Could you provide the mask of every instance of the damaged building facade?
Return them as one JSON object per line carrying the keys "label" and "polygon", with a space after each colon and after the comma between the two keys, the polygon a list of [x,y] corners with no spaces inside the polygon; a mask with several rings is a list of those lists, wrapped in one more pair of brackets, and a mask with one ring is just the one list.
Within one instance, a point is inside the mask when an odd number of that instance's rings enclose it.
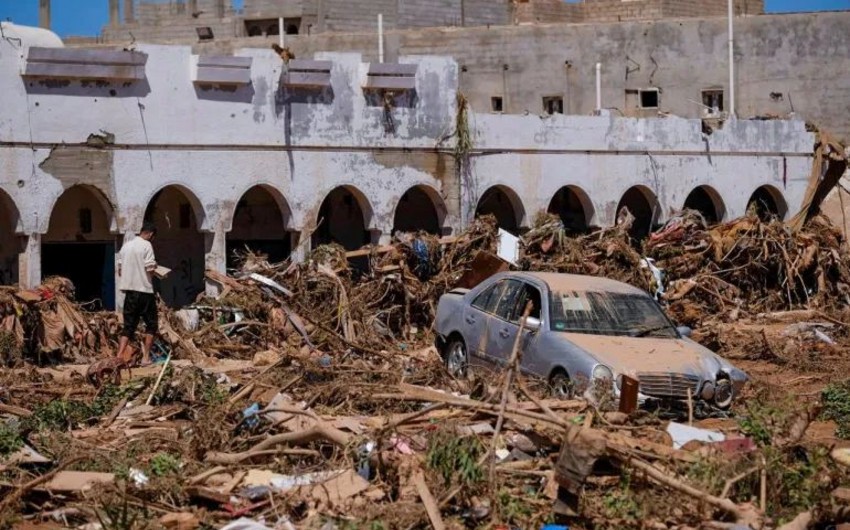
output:
{"label": "damaged building facade", "polygon": [[[106,307],[115,305],[115,253],[125,239],[134,236],[145,219],[154,219],[160,231],[155,246],[160,263],[174,271],[161,285],[162,298],[173,307],[191,302],[204,288],[204,270],[224,271],[234,251],[249,247],[277,259],[301,259],[317,244],[336,242],[351,250],[368,243],[386,243],[397,230],[453,234],[477,215],[491,212],[507,231],[522,232],[540,209],[557,213],[572,232],[613,225],[623,206],[635,216],[634,235],[639,237],[687,206],[718,220],[740,217],[751,205],[785,219],[800,209],[812,167],[814,137],[800,120],[730,120],[712,132],[704,132],[702,120],[676,118],[626,118],[613,115],[585,116],[507,115],[469,112],[470,150],[456,153],[459,66],[453,58],[436,56],[399,56],[396,63],[368,63],[358,53],[323,53],[285,63],[269,49],[242,49],[229,56],[196,55],[190,46],[139,45],[131,50],[65,48],[51,32],[4,23],[5,40],[0,41],[0,87],[6,111],[0,121],[0,270],[3,282],[34,286],[50,273],[71,277],[82,300],[101,299]],[[470,161],[458,172],[456,156]]]}

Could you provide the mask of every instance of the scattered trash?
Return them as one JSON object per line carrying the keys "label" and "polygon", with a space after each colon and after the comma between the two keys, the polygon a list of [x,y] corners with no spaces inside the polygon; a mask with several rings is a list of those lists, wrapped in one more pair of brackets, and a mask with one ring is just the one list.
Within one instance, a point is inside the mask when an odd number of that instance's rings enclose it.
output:
{"label": "scattered trash", "polygon": [[145,486],[149,483],[149,477],[145,473],[138,469],[134,468],[130,468],[128,472],[128,476],[130,480],[134,483],[136,487],[141,488]]}
{"label": "scattered trash", "polygon": [[690,442],[695,441],[709,443],[725,441],[726,437],[723,433],[681,424],[674,422],[669,422],[666,431],[671,437],[673,442],[674,449],[680,449]]}
{"label": "scattered trash", "polygon": [[[335,245],[316,247],[303,263],[270,264],[261,255],[248,253],[233,277],[210,270],[207,278],[221,286],[219,297],[203,297],[179,312],[163,307],[155,356],[170,360],[165,366],[132,368],[97,388],[84,383],[88,364],[115,356],[121,324],[114,314],[89,312],[74,302],[73,284],[52,278],[36,291],[0,288],[0,360],[13,366],[0,372],[0,512],[25,520],[81,528],[100,527],[94,510],[125,510],[128,517],[179,530],[204,527],[243,530],[311,528],[537,528],[548,530],[638,525],[648,528],[746,526],[770,530],[807,512],[812,527],[826,527],[839,521],[832,508],[850,498],[839,486],[850,479],[850,452],[840,448],[847,391],[839,379],[850,367],[842,352],[850,346],[845,324],[850,303],[850,254],[841,234],[816,216],[798,231],[751,216],[714,226],[686,211],[638,247],[629,235],[628,222],[587,235],[567,234],[560,218],[543,213],[520,239],[499,233],[493,218],[477,218],[464,233],[442,238],[423,233],[397,235],[392,244],[349,251]],[[465,377],[450,377],[433,334],[437,300],[451,290],[474,287],[494,273],[508,269],[604,275],[654,292],[676,323],[693,327],[692,339],[752,369],[754,388],[747,387],[730,410],[694,410],[695,427],[685,425],[689,410],[664,401],[653,411],[636,407],[640,374],[615,381],[619,394],[591,402],[523,372],[508,386],[503,372],[471,369]],[[634,355],[645,355],[645,372],[666,371],[655,352],[633,348]],[[618,335],[608,351],[627,352],[626,344],[652,342]],[[829,423],[810,405],[817,400],[832,405]],[[658,384],[677,392],[679,380],[661,378]],[[570,527],[542,522],[558,520],[557,514],[569,515]],[[700,396],[718,390],[699,385]]]}

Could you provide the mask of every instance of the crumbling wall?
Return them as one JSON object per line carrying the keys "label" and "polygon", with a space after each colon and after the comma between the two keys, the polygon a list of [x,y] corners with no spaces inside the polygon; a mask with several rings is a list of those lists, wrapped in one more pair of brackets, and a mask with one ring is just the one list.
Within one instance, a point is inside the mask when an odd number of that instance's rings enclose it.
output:
{"label": "crumbling wall", "polygon": [[[86,177],[68,153],[101,152],[90,176],[114,195],[115,230],[126,237],[137,232],[159,189],[180,189],[184,203],[154,211],[158,223],[172,231],[160,234],[158,253],[178,261],[165,264],[178,271],[168,289],[173,303],[187,300],[199,290],[203,269],[224,270],[228,242],[245,224],[233,218],[239,200],[252,186],[263,185],[291,208],[287,228],[309,246],[309,239],[322,218],[321,205],[332,190],[342,187],[351,192],[363,214],[362,238],[346,238],[353,217],[330,222],[335,237],[351,248],[367,241],[385,243],[390,238],[403,195],[416,186],[437,206],[441,233],[460,228],[471,218],[484,191],[498,185],[508,199],[520,231],[538,210],[546,209],[560,187],[572,185],[584,192],[598,225],[612,224],[616,207],[627,187],[642,186],[658,198],[660,221],[681,207],[694,187],[711,183],[725,202],[729,217],[743,213],[746,200],[758,186],[772,185],[788,204],[791,214],[799,207],[810,168],[813,139],[800,122],[740,121],[729,124],[705,138],[700,121],[673,118],[637,120],[608,116],[501,116],[479,113],[469,115],[467,133],[473,144],[468,173],[457,175],[452,134],[456,128],[459,67],[450,57],[402,56],[400,61],[417,63],[414,92],[389,106],[362,87],[365,65],[360,54],[316,54],[315,59],[331,61],[330,89],[294,90],[281,87],[284,63],[270,50],[240,50],[237,55],[252,58],[250,87],[237,90],[195,89],[190,80],[191,49],[183,47],[139,45],[138,50],[148,54],[144,81],[127,85],[21,82],[18,54],[0,54],[0,91],[9,98],[8,112],[0,123],[0,182],[20,212],[23,231],[34,243],[27,246],[27,284],[38,278],[33,255],[39,253],[39,235],[48,232],[51,206],[70,184],[86,184]],[[400,209],[433,229],[422,208],[405,208]],[[92,135],[106,138],[92,148]]]}
{"label": "crumbling wall", "polygon": [[550,23],[569,23],[584,22],[584,17],[583,10],[581,5],[564,2],[561,0],[529,0],[531,1],[517,2],[515,5],[515,21],[519,24]]}

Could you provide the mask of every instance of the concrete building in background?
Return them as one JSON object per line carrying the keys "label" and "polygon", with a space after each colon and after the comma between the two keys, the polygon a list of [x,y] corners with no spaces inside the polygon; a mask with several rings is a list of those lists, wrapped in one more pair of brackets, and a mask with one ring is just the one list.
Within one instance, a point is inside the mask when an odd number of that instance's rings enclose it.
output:
{"label": "concrete building in background", "polygon": [[[245,0],[242,11],[235,11],[228,0],[194,0],[159,2],[111,0],[111,21],[97,40],[71,39],[69,45],[126,47],[142,42],[191,45],[197,54],[228,54],[245,47],[265,48],[278,41],[282,18],[285,46],[301,58],[324,52],[357,52],[367,61],[378,60],[377,14],[384,14],[384,56],[389,62],[406,55],[447,55],[460,64],[459,87],[478,113],[591,114],[596,110],[596,64],[600,65],[603,107],[620,116],[643,117],[671,115],[704,120],[707,129],[729,112],[728,37],[725,0],[694,1],[676,0],[587,0],[576,4],[555,0],[370,0],[362,3],[343,0]],[[763,15],[763,0],[735,0],[736,113],[743,118],[796,117],[829,131],[847,143],[850,139],[850,117],[839,110],[850,106],[850,11]]]}
{"label": "concrete building in background", "polygon": [[[110,24],[103,29],[106,42],[124,39],[129,31],[138,39],[149,41],[195,38],[199,27],[209,28],[213,38],[224,39],[255,36],[277,36],[280,32],[279,19],[283,18],[283,33],[290,36],[331,32],[346,33],[376,30],[377,16],[382,14],[386,31],[434,27],[461,27],[504,26],[543,23],[584,23],[653,20],[668,18],[721,16],[727,13],[727,0],[602,0],[587,0],[571,3],[560,0],[363,0],[355,2],[348,0],[245,0],[242,10],[236,11],[229,0],[123,0],[123,19],[120,15],[119,0],[110,0]],[[763,14],[764,0],[735,0],[735,12],[740,15]]]}
{"label": "concrete building in background", "polygon": [[750,206],[785,219],[800,210],[812,169],[814,136],[800,120],[728,120],[708,130],[703,120],[677,117],[625,117],[603,112],[596,116],[511,114],[469,111],[468,122],[473,148],[456,159],[458,92],[464,69],[450,56],[398,53],[381,65],[355,52],[303,54],[286,64],[270,49],[244,48],[229,54],[196,53],[190,46],[137,44],[129,50],[65,48],[52,32],[3,23],[0,44],[0,89],[4,104],[0,133],[0,281],[32,286],[51,273],[68,276],[76,283],[80,300],[102,299],[108,308],[116,303],[114,252],[150,218],[158,224],[157,257],[175,272],[160,286],[164,300],[175,307],[191,302],[204,288],[204,269],[224,271],[235,251],[248,247],[275,258],[301,259],[312,247],[332,241],[352,250],[368,243],[387,243],[396,231],[424,230],[436,234],[456,233],[478,215],[493,214],[504,229],[521,233],[540,209],[556,213],[573,233],[611,225],[625,206],[636,218],[631,234],[638,238],[686,206],[716,221],[741,216]]}

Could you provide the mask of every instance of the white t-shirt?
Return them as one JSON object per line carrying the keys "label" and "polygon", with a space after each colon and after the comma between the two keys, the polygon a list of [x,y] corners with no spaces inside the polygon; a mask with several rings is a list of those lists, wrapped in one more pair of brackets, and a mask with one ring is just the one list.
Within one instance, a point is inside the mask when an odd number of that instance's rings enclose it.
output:
{"label": "white t-shirt", "polygon": [[156,261],[152,245],[149,241],[137,236],[122,246],[119,255],[120,274],[119,287],[120,291],[134,291],[146,293],[153,293],[153,286],[149,275],[147,271],[156,267]]}

